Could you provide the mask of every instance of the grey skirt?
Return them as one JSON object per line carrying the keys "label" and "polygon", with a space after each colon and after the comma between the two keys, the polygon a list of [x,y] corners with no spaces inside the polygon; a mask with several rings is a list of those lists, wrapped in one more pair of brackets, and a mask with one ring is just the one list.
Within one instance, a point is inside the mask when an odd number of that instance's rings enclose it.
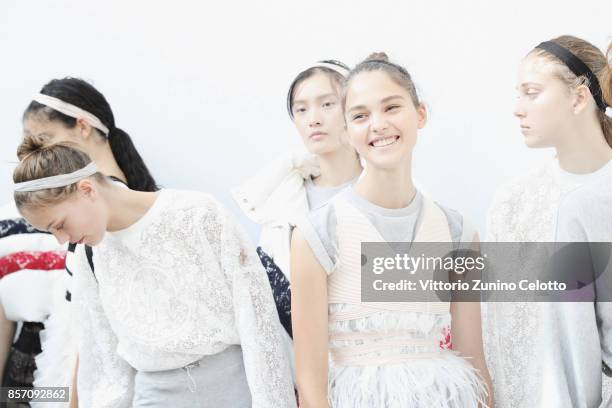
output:
{"label": "grey skirt", "polygon": [[172,370],[156,372],[138,372],[135,377],[133,408],[171,407],[176,408],[217,408],[221,407],[244,408],[251,407],[251,396],[246,377],[241,346],[233,345],[218,354],[206,356],[197,362],[182,368]]}

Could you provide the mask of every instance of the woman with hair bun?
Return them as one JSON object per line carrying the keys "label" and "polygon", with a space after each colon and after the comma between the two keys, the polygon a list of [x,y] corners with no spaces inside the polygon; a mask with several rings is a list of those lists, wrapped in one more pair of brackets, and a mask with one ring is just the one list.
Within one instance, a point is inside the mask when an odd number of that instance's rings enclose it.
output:
{"label": "woman with hair bun", "polygon": [[[278,351],[281,330],[265,271],[243,232],[228,212],[212,197],[204,193],[163,189],[159,191],[143,192],[119,186],[100,173],[88,155],[68,141],[44,145],[35,138],[26,136],[18,151],[20,162],[14,172],[15,202],[21,214],[37,229],[51,232],[60,243],[77,243],[73,265],[73,300],[79,356],[78,385],[79,405],[92,408],[153,407],[295,407],[295,399],[287,362]],[[93,247],[93,258],[88,258],[85,246]]]}
{"label": "woman with hair bun", "polygon": [[426,302],[362,302],[361,291],[362,242],[442,242],[447,249],[477,245],[478,236],[460,214],[436,203],[416,189],[412,180],[412,155],[418,132],[426,123],[426,109],[419,99],[412,78],[405,68],[388,61],[386,54],[376,53],[357,65],[347,77],[342,102],[350,142],[366,165],[360,179],[300,221],[294,231],[291,252],[292,286],[292,312],[298,388],[301,406],[306,408],[329,406],[336,408],[379,407],[457,408],[487,406],[492,397],[482,346],[479,303],[438,301]]}

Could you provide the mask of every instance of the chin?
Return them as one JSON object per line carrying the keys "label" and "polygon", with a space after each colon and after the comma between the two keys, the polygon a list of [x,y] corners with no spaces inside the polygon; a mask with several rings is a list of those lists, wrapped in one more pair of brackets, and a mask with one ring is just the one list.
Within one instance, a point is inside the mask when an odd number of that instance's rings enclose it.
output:
{"label": "chin", "polygon": [[388,158],[383,159],[379,158],[373,158],[371,159],[366,159],[367,162],[371,164],[371,166],[379,170],[392,170],[398,168],[402,166],[402,161],[400,157],[400,159]]}
{"label": "chin", "polygon": [[335,151],[335,148],[329,144],[322,142],[324,143],[313,143],[308,146],[308,150],[311,154],[318,155],[324,155],[332,152]]}
{"label": "chin", "polygon": [[546,148],[551,147],[551,143],[547,143],[543,140],[539,138],[531,136],[532,137],[526,137],[525,140],[525,145],[529,148],[535,148],[533,149],[542,148]]}

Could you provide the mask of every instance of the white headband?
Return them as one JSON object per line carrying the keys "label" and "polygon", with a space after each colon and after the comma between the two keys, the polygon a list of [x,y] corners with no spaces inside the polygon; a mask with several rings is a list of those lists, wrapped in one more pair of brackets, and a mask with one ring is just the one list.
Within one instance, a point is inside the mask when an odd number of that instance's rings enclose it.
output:
{"label": "white headband", "polygon": [[350,71],[350,70],[347,69],[339,65],[331,63],[325,62],[317,62],[311,66],[300,72],[302,72],[312,68],[326,68],[334,71],[338,73],[344,77],[347,77]]}
{"label": "white headband", "polygon": [[94,162],[90,162],[88,165],[76,171],[71,173],[42,178],[14,184],[14,192],[30,192],[53,188],[64,187],[73,184],[94,174],[97,172],[97,168]]}
{"label": "white headband", "polygon": [[109,133],[109,129],[94,115],[76,106],[63,101],[57,98],[40,93],[36,94],[33,99],[33,100],[75,119],[84,119],[93,127],[103,132],[107,137]]}

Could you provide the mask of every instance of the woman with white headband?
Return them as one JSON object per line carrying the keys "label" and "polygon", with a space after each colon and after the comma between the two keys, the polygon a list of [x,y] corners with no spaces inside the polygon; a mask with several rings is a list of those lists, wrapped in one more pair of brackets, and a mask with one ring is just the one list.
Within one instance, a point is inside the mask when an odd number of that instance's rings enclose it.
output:
{"label": "woman with white headband", "polygon": [[[488,222],[488,241],[501,242],[549,242],[558,239],[576,239],[575,235],[555,237],[555,221],[560,204],[571,191],[612,174],[612,113],[609,106],[612,102],[612,66],[601,50],[586,40],[566,35],[541,43],[529,52],[520,64],[517,83],[518,96],[514,114],[519,121],[525,144],[530,148],[554,148],[556,155],[554,159],[522,175],[498,189],[490,211]],[[493,377],[497,407],[503,408],[542,407],[560,407],[589,408],[602,406],[602,361],[612,366],[612,309],[605,304],[590,302],[532,302],[492,302],[487,305],[484,333],[488,350],[486,354]],[[608,210],[606,202],[592,201],[600,216]],[[584,215],[599,223],[597,211]]]}
{"label": "woman with white headband", "polygon": [[277,351],[281,330],[265,272],[239,226],[222,206],[210,196],[203,193],[163,189],[157,192],[141,192],[119,187],[98,172],[96,166],[85,153],[66,142],[45,146],[22,145],[19,149],[20,162],[14,173],[16,204],[22,215],[35,227],[53,233],[60,242],[80,243],[94,247],[93,274],[83,246],[78,246],[75,253],[73,295],[79,351],[78,389],[80,406],[91,407],[294,407],[295,400],[287,363]]}
{"label": "woman with white headband", "polygon": [[[39,145],[44,146],[63,141],[72,143],[95,159],[100,172],[122,186],[141,191],[157,191],[156,183],[128,134],[116,126],[114,113],[104,95],[85,80],[68,77],[49,81],[27,106],[23,115],[23,145]],[[34,386],[67,386],[72,383],[75,370],[76,346],[70,332],[71,276],[75,245],[69,245],[66,260],[66,270],[60,274],[44,274],[40,276],[55,278],[51,286],[46,279],[31,280],[36,271],[25,270],[12,275],[0,288],[3,305],[18,310],[30,310],[35,305],[46,317],[41,321],[46,326],[41,333],[42,353],[36,356]],[[49,296],[41,297],[37,296],[36,300],[17,295],[23,292],[14,290],[15,284],[33,291],[40,286]],[[23,236],[23,241],[27,236],[29,246],[20,250],[46,250],[30,245],[31,238],[41,236],[37,241],[42,241],[44,234],[29,234]],[[18,315],[11,313],[11,318],[31,319],[30,315],[25,312]],[[65,407],[66,403],[56,404],[43,403],[45,407]]]}
{"label": "woman with white headband", "polygon": [[[307,153],[286,154],[276,159],[234,191],[233,196],[247,216],[262,227],[257,251],[267,271],[281,322],[285,329],[284,344],[289,354],[293,356],[291,318],[291,304],[289,260],[291,231],[296,220],[308,212],[325,204],[329,199],[356,179],[362,170],[358,155],[346,139],[345,125],[340,102],[342,84],[349,71],[347,66],[337,60],[324,60],[316,63],[299,73],[291,83],[287,96],[287,109],[306,148]],[[293,373],[293,358],[291,359]]]}

